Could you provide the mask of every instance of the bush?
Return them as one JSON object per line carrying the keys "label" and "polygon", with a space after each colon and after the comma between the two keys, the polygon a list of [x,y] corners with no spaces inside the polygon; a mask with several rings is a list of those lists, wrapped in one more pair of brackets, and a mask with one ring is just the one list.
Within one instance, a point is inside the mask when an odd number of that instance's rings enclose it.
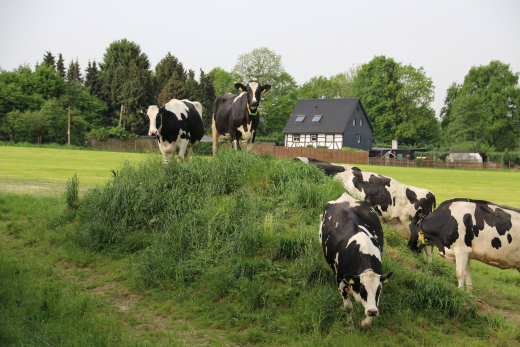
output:
{"label": "bush", "polygon": [[99,141],[105,141],[108,139],[109,135],[109,131],[106,129],[102,127],[103,128],[95,129],[91,130],[88,135],[87,138],[90,140],[95,139]]}
{"label": "bush", "polygon": [[347,147],[342,147],[342,151],[347,151],[362,152],[367,152],[364,150],[355,148]]}
{"label": "bush", "polygon": [[109,134],[118,139],[121,140],[129,139],[133,137],[133,134],[129,132],[128,132],[120,125],[116,126],[118,127],[113,127],[109,130]]}

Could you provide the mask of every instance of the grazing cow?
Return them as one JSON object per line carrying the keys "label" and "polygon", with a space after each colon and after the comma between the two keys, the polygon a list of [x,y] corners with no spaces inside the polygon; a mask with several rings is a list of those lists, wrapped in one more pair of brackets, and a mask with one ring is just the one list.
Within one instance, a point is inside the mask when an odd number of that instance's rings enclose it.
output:
{"label": "grazing cow", "polygon": [[[436,202],[434,194],[429,190],[406,185],[392,178],[369,172],[363,172],[356,168],[352,168],[345,164],[345,171],[337,174],[337,178],[342,180],[344,186],[349,193],[362,200],[368,200],[380,214],[383,221],[395,225],[399,223],[405,230],[409,224],[408,216],[411,215],[415,218],[419,219],[430,214],[436,206]],[[426,251],[428,263],[432,261],[432,246],[428,246]]]}
{"label": "grazing cow", "polygon": [[259,121],[258,109],[262,93],[270,90],[271,86],[266,84],[262,86],[256,81],[251,81],[245,86],[240,83],[235,83],[235,88],[242,92],[238,95],[229,93],[218,96],[213,104],[212,111],[213,156],[216,154],[219,138],[224,141],[232,141],[236,150],[240,148],[239,140],[247,141],[247,150],[251,149],[254,142]]}
{"label": "grazing cow", "polygon": [[292,160],[295,161],[300,161],[304,163],[314,165],[321,169],[327,176],[332,176],[340,172],[341,172],[345,171],[345,167],[341,165],[338,165],[323,161],[321,161],[311,158],[301,157],[297,157]]}
{"label": "grazing cow", "polygon": [[339,291],[343,299],[344,306],[348,314],[348,322],[352,325],[352,317],[351,313],[353,306],[349,295],[353,296],[355,300],[364,306],[366,316],[360,325],[361,330],[371,325],[371,319],[379,314],[378,305],[382,287],[382,283],[387,282],[393,272],[382,274],[382,258],[384,240],[382,228],[377,214],[369,202],[358,201],[344,192],[337,200],[328,202],[321,218],[319,237],[324,253],[327,262],[335,274]]}
{"label": "grazing cow", "polygon": [[475,259],[487,264],[504,269],[516,269],[520,271],[520,209],[497,205],[483,200],[459,199],[444,200],[434,212],[423,219],[419,219],[409,216],[411,233],[408,248],[420,251],[422,242],[430,242],[436,246],[440,255],[456,265],[456,273],[460,289],[465,283],[468,289],[472,289],[469,259]]}
{"label": "grazing cow", "polygon": [[201,139],[204,133],[204,126],[202,120],[202,107],[200,103],[195,101],[172,99],[160,108],[154,105],[149,106],[147,109],[141,107],[141,112],[145,114],[149,119],[150,123],[149,130],[149,135],[153,136],[157,136],[159,148],[164,158],[164,163],[167,164],[170,160],[168,154],[178,152],[177,162],[188,162],[190,151]]}

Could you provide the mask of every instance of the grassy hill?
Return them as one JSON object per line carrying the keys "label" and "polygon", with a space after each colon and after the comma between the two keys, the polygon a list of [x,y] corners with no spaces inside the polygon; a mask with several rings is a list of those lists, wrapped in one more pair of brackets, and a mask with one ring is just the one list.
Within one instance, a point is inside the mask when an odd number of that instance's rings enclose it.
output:
{"label": "grassy hill", "polygon": [[163,165],[160,156],[147,156],[119,167],[105,185],[92,188],[81,196],[78,209],[70,209],[63,196],[41,197],[0,192],[0,345],[82,346],[143,345],[189,346],[194,345],[285,345],[294,346],[397,345],[459,345],[496,346],[518,345],[520,340],[519,302],[520,273],[512,270],[503,271],[483,264],[472,263],[473,293],[457,290],[454,266],[436,255],[432,264],[406,249],[406,238],[400,231],[384,226],[385,240],[383,272],[393,271],[394,275],[384,287],[379,307],[380,313],[368,331],[360,331],[358,325],[363,317],[362,305],[354,304],[354,331],[348,332],[342,302],[318,241],[318,223],[325,204],[343,192],[343,186],[312,166],[243,152],[221,151],[215,159],[193,157],[188,165]]}

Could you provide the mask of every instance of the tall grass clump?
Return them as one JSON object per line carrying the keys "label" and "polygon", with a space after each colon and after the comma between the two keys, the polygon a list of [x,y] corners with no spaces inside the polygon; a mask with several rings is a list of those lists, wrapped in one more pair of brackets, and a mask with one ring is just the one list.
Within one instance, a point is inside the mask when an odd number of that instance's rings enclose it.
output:
{"label": "tall grass clump", "polygon": [[78,200],[79,194],[79,181],[77,177],[77,174],[73,174],[75,175],[67,182],[65,194],[65,199],[66,205],[69,209],[74,210],[78,208],[79,206]]}

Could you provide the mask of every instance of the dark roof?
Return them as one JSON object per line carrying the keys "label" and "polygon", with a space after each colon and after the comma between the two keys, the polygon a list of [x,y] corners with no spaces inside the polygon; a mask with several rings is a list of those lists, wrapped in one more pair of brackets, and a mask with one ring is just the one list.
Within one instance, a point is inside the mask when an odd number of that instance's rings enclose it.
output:
{"label": "dark roof", "polygon": [[[356,106],[360,105],[365,115],[366,113],[359,99],[360,98],[350,98],[346,99],[299,99],[282,133],[343,133]],[[306,117],[302,123],[294,123],[298,115],[305,115]],[[319,123],[313,123],[312,118],[316,115],[323,115]],[[373,133],[373,128],[367,116],[368,123]]]}

